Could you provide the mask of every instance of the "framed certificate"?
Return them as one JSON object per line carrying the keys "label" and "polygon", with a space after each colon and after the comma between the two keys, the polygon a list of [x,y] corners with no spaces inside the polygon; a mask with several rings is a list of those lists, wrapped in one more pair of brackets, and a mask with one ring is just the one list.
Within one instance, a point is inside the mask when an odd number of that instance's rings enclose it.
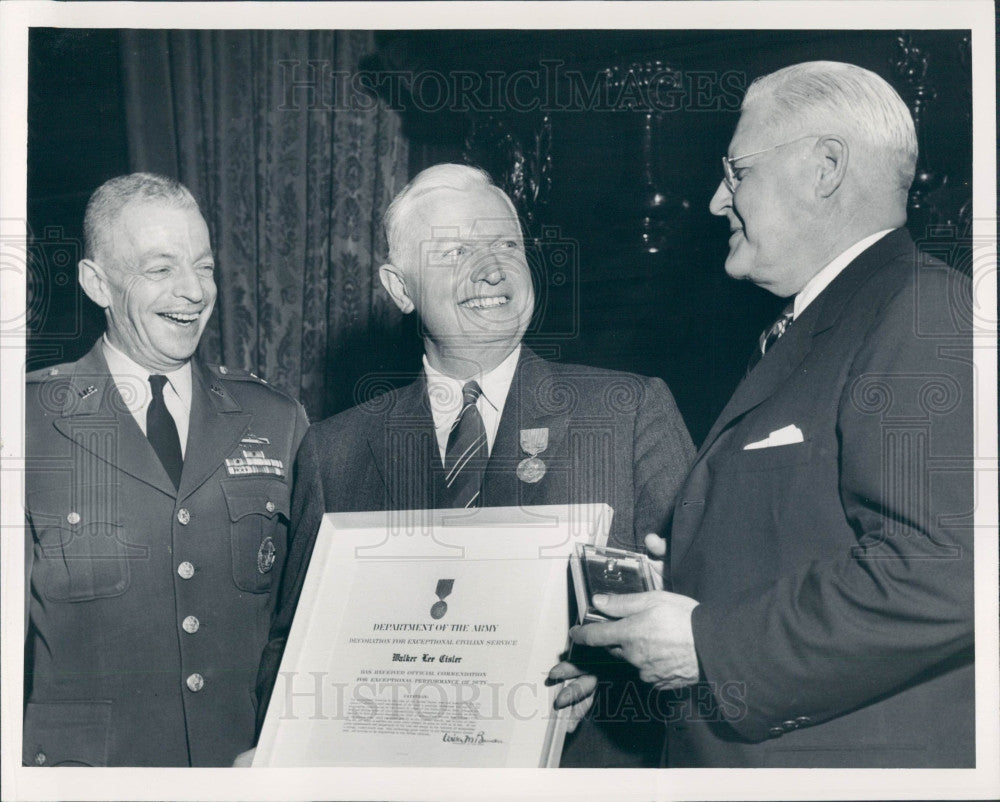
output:
{"label": "framed certificate", "polygon": [[[613,511],[605,504],[425,511],[327,514],[322,523],[257,749],[254,766],[302,766],[544,767],[558,765],[566,727],[566,712],[552,710],[558,688],[546,685],[547,672],[567,649],[571,612],[568,560],[578,543],[605,544]],[[397,525],[403,517],[423,522],[419,532]]]}

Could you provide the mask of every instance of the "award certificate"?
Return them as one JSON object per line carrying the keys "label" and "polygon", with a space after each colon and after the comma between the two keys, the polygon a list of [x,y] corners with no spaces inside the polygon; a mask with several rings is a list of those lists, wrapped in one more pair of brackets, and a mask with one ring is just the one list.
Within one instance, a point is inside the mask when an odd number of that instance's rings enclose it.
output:
{"label": "award certificate", "polygon": [[[546,685],[547,672],[567,649],[571,612],[568,560],[577,543],[605,544],[613,510],[603,504],[330,514],[324,516],[255,756],[254,766],[307,766],[536,767],[558,765],[568,712],[552,710],[558,687]],[[417,530],[398,526],[401,520],[422,522]]]}

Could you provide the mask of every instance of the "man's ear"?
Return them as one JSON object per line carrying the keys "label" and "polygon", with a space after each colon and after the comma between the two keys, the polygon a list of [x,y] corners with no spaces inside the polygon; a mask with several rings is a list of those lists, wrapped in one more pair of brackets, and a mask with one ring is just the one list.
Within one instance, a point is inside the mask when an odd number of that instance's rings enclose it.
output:
{"label": "man's ear", "polygon": [[90,259],[83,259],[78,264],[78,282],[86,294],[94,303],[103,308],[109,307],[111,303],[111,296],[107,274],[102,266]]}
{"label": "man's ear", "polygon": [[394,265],[388,263],[379,267],[379,277],[383,286],[399,309],[405,314],[412,312],[415,307],[406,287],[402,271]]}
{"label": "man's ear", "polygon": [[815,147],[821,159],[817,180],[817,192],[820,197],[827,198],[834,194],[840,186],[846,176],[849,159],[849,146],[840,136],[824,136],[819,140]]}

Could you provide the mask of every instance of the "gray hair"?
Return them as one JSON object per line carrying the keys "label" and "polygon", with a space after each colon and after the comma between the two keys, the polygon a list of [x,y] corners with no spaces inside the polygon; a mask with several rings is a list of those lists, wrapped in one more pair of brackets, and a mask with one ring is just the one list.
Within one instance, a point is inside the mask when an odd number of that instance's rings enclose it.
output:
{"label": "gray hair", "polygon": [[875,73],[852,64],[830,61],[812,61],[793,65],[756,79],[748,89],[742,105],[743,109],[763,101],[771,101],[775,123],[780,126],[827,125],[833,120],[850,128],[870,150],[874,166],[885,170],[903,191],[908,190],[914,177],[918,146],[913,121],[908,108],[891,85]]}
{"label": "gray hair", "polygon": [[414,177],[393,199],[384,214],[384,225],[390,262],[398,267],[403,267],[403,250],[412,209],[416,202],[431,192],[442,189],[465,191],[480,189],[492,190],[502,197],[516,220],[517,211],[508,195],[494,184],[488,173],[477,167],[452,163],[442,163],[427,168]]}
{"label": "gray hair", "polygon": [[85,252],[86,259],[94,259],[98,250],[105,244],[117,217],[127,205],[137,202],[152,201],[163,202],[179,208],[192,208],[200,212],[199,205],[189,190],[176,180],[160,175],[139,172],[112,178],[101,185],[91,196],[87,204],[83,223]]}

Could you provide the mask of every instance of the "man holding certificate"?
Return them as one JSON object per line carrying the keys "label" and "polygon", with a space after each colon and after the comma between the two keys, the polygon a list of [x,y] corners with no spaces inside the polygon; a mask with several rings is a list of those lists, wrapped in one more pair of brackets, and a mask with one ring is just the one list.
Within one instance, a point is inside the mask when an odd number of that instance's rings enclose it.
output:
{"label": "man holding certificate", "polygon": [[[424,344],[423,370],[414,383],[380,396],[312,427],[297,459],[292,543],[271,639],[263,657],[259,687],[263,718],[324,512],[395,511],[604,502],[615,510],[608,545],[638,549],[646,532],[663,532],[675,493],[694,453],[690,438],[668,388],[658,379],[544,360],[521,343],[534,312],[534,292],[516,212],[509,198],[478,168],[443,163],[424,170],[392,201],[385,218],[390,261],[378,271],[383,286],[403,313],[418,313]],[[608,736],[580,732],[563,763],[636,765],[636,756],[618,755]],[[420,516],[401,512],[402,527],[419,532]],[[629,737],[628,721],[620,730]]]}

